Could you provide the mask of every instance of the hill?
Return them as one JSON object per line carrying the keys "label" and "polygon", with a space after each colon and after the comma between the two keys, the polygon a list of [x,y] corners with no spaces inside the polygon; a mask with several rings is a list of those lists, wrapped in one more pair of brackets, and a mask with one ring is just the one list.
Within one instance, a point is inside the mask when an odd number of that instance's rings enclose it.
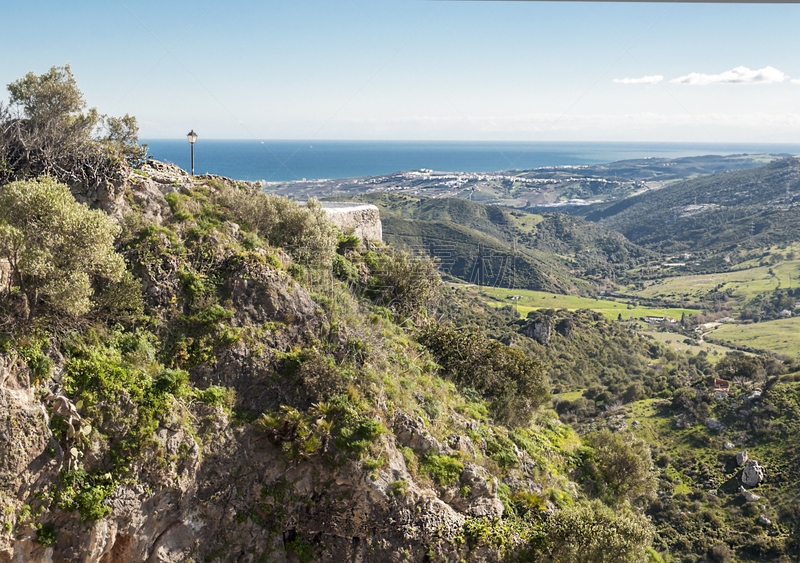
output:
{"label": "hill", "polygon": [[445,271],[457,278],[474,283],[478,282],[481,260],[485,266],[485,285],[504,287],[517,287],[565,293],[571,292],[584,294],[593,291],[596,283],[614,271],[650,257],[649,253],[618,234],[581,219],[558,213],[535,214],[453,198],[436,199],[396,194],[368,194],[354,199],[374,204],[380,208],[385,239],[395,245],[403,245],[428,251],[433,247],[445,263]]}
{"label": "hill", "polygon": [[649,249],[665,253],[690,252],[706,252],[718,256],[750,248],[762,248],[800,241],[800,159],[786,158],[755,169],[720,173],[674,184],[664,189],[639,195],[608,205],[600,206],[585,212],[585,218],[622,233],[630,240]]}
{"label": "hill", "polygon": [[675,158],[645,158],[590,165],[547,166],[534,169],[474,172],[415,170],[370,177],[286,182],[268,182],[263,184],[267,191],[300,199],[353,197],[371,193],[400,193],[406,195],[422,195],[432,198],[455,198],[475,201],[480,203],[533,210],[537,206],[552,207],[551,211],[579,211],[588,202],[608,202],[620,200],[644,191],[659,189],[676,181],[728,170],[738,170],[756,167],[788,155],[764,154],[737,154],[724,156],[715,155]]}

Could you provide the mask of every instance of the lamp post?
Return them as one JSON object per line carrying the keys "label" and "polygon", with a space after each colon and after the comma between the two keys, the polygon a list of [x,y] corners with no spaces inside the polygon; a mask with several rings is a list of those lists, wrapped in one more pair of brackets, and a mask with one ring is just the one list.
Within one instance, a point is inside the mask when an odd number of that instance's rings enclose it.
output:
{"label": "lamp post", "polygon": [[192,129],[187,135],[188,142],[190,143],[191,149],[191,175],[194,176],[194,144],[197,139],[197,135]]}

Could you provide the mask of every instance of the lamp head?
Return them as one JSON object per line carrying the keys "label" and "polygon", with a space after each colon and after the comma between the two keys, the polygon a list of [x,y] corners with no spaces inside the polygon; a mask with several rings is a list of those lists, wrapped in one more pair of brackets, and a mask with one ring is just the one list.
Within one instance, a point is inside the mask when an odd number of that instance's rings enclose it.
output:
{"label": "lamp head", "polygon": [[195,143],[197,139],[197,135],[192,129],[187,135],[188,142],[191,144]]}

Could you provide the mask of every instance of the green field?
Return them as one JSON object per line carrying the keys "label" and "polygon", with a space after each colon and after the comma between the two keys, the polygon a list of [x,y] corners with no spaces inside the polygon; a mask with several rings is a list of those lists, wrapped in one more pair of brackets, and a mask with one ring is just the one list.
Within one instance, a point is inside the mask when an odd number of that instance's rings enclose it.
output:
{"label": "green field", "polygon": [[750,324],[725,325],[710,333],[708,337],[731,342],[738,345],[744,345],[759,349],[771,351],[788,356],[795,357],[800,353],[800,317],[776,320]]}
{"label": "green field", "polygon": [[661,332],[645,329],[640,332],[644,333],[680,352],[684,352],[688,351],[694,354],[704,351],[708,354],[709,361],[714,364],[732,350],[726,347],[706,342],[698,344],[686,344],[686,337],[682,335],[671,332]]}
{"label": "green field", "polygon": [[[596,299],[527,290],[483,287],[479,293],[488,299],[491,305],[499,307],[510,305],[514,305],[522,316],[526,316],[528,312],[539,309],[565,309],[569,310],[588,309],[599,312],[609,319],[617,319],[620,314],[624,320],[646,316],[669,316],[679,320],[682,314],[690,315],[697,314],[697,310],[674,308],[662,309],[658,308],[636,307],[620,302],[607,299]],[[478,295],[478,287],[473,285],[462,285],[458,287],[463,291]],[[514,295],[520,295],[521,299],[513,301],[509,298]]]}
{"label": "green field", "polygon": [[769,266],[763,266],[730,272],[715,274],[671,277],[650,282],[644,289],[635,291],[637,295],[650,298],[665,298],[675,300],[699,301],[705,299],[708,292],[716,288],[721,292],[731,289],[733,298],[740,302],[765,292],[770,292],[779,287],[786,289],[800,287],[800,261],[792,260]]}

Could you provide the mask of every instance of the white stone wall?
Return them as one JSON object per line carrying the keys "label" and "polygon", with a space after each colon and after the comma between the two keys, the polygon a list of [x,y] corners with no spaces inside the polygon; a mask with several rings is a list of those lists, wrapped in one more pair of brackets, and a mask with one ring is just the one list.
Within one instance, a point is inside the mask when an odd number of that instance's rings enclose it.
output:
{"label": "white stone wall", "polygon": [[378,207],[369,204],[326,202],[321,202],[332,223],[344,232],[351,232],[363,239],[377,241],[382,241],[382,228]]}

